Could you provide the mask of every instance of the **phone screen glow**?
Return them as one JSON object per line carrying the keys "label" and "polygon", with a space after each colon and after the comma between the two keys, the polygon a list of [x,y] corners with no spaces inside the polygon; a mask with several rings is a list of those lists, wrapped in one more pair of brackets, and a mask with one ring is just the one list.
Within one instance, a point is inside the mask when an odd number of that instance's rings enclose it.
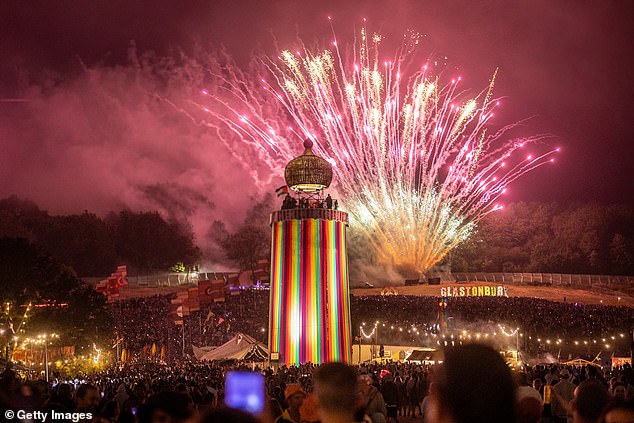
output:
{"label": "phone screen glow", "polygon": [[226,376],[225,389],[225,402],[227,406],[245,411],[254,414],[258,414],[263,411],[265,402],[264,393],[264,378],[260,373],[235,371],[233,372],[228,372]]}

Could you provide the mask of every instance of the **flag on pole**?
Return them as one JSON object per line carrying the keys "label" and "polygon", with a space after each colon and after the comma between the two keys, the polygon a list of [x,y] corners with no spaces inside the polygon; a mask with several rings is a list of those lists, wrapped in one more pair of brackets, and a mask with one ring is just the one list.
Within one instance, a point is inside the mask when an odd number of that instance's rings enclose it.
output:
{"label": "flag on pole", "polygon": [[114,342],[112,346],[113,349],[117,347],[119,344],[123,343],[124,339],[123,337],[118,337],[117,333],[116,335],[115,333],[115,338]]}

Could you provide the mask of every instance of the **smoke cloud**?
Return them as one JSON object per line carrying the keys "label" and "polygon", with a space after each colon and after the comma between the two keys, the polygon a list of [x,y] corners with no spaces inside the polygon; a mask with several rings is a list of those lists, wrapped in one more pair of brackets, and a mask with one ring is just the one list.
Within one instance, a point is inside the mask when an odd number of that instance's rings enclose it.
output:
{"label": "smoke cloud", "polygon": [[0,198],[15,194],[32,200],[52,214],[74,213],[85,209],[103,215],[110,211],[126,208],[134,210],[159,210],[166,218],[189,222],[197,235],[197,242],[205,246],[210,225],[215,219],[225,222],[229,229],[242,222],[253,201],[268,189],[275,190],[275,183],[268,187],[258,186],[253,169],[248,169],[240,162],[239,151],[230,152],[208,128],[198,126],[167,99],[187,99],[196,87],[193,74],[187,73],[194,68],[186,64],[175,64],[172,59],[157,59],[147,55],[137,56],[136,50],[131,45],[128,65],[115,67],[97,66],[85,68],[77,75],[59,82],[26,83],[16,97],[21,101],[0,101],[0,141],[3,153],[0,157]]}

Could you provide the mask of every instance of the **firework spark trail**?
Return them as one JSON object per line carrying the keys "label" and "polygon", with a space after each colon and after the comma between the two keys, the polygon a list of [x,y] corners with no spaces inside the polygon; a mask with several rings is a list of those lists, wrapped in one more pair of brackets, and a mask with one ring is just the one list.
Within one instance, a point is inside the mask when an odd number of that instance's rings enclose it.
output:
{"label": "firework spark trail", "polygon": [[[458,90],[459,78],[444,86],[428,74],[426,66],[404,79],[405,52],[410,48],[403,45],[394,60],[382,62],[379,58],[380,37],[376,35],[369,39],[364,27],[357,45],[353,45],[352,63],[343,60],[337,42],[333,42],[333,49],[313,53],[304,47],[298,52],[283,51],[277,60],[263,59],[261,63],[271,77],[271,82],[258,78],[260,88],[255,90],[243,74],[221,74],[222,94],[207,96],[214,106],[197,105],[215,119],[214,127],[228,129],[263,153],[268,164],[281,167],[299,152],[292,147],[296,139],[312,138],[315,151],[332,163],[339,193],[353,220],[353,224],[364,233],[373,246],[379,260],[422,273],[441,260],[449,251],[468,238],[478,221],[491,212],[501,208],[496,202],[509,184],[523,174],[548,162],[553,151],[511,162],[511,154],[525,145],[539,141],[539,137],[504,142],[502,138],[512,124],[489,136],[486,129],[498,102],[492,99],[493,78],[485,91],[474,98],[463,99],[466,95]],[[291,126],[283,128],[277,119],[292,121]]]}

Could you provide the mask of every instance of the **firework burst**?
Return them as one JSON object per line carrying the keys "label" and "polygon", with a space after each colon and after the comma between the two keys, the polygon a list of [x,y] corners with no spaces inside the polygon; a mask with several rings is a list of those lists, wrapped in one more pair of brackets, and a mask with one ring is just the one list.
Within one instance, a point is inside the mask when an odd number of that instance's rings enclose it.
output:
{"label": "firework burst", "polygon": [[260,61],[267,77],[252,78],[229,67],[215,75],[220,78],[215,92],[202,91],[207,99],[194,104],[213,117],[208,123],[217,128],[229,147],[237,145],[228,141],[227,129],[255,148],[261,160],[281,170],[286,162],[298,154],[301,139],[312,138],[316,153],[326,158],[333,166],[338,192],[356,230],[361,231],[371,244],[380,262],[393,264],[398,268],[424,272],[444,258],[448,252],[468,238],[479,220],[489,213],[503,207],[496,202],[510,183],[523,174],[550,161],[554,150],[539,155],[519,157],[517,150],[541,139],[537,137],[518,140],[503,140],[509,126],[488,132],[498,101],[491,97],[495,75],[486,89],[471,99],[459,89],[460,77],[444,85],[424,66],[406,75],[411,65],[405,65],[419,41],[417,34],[409,34],[392,60],[380,60],[380,35],[371,35],[363,28],[359,37],[351,46],[350,60],[345,60],[336,40],[329,49],[313,52],[304,47],[296,51],[284,51],[275,59],[264,59]]}

